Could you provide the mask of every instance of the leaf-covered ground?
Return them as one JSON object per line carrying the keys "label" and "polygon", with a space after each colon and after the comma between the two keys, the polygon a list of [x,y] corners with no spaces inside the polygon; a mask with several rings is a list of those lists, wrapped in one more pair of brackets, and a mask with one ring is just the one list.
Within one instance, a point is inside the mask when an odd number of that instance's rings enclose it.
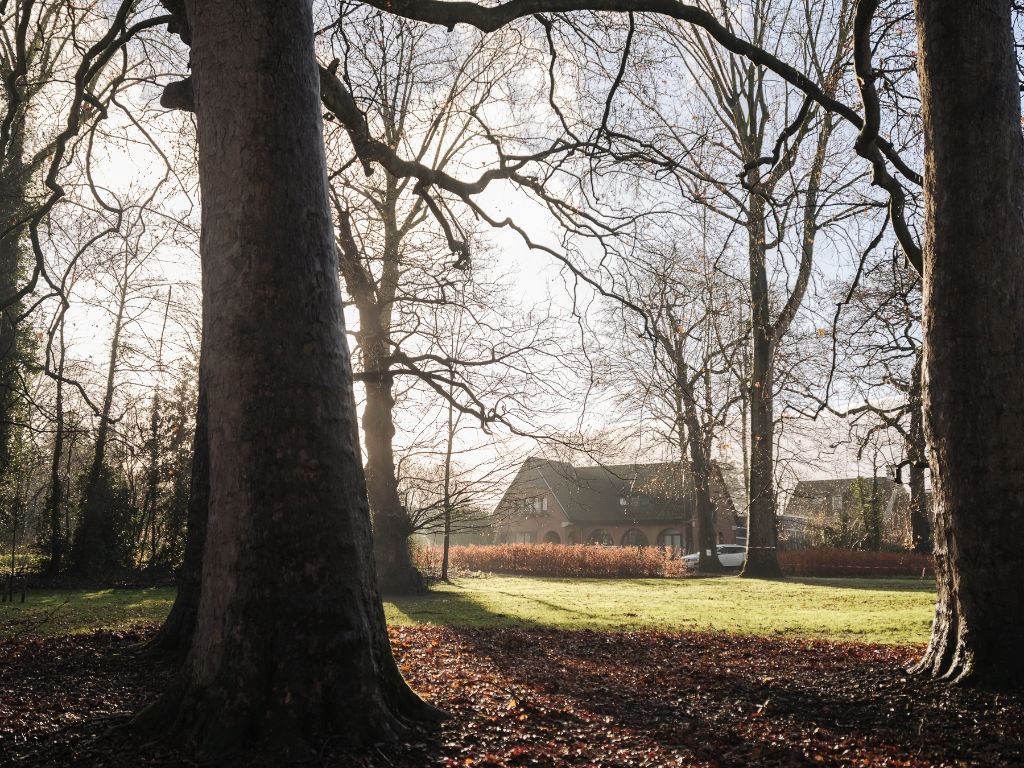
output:
{"label": "leaf-covered ground", "polygon": [[[806,765],[963,766],[1024,765],[1024,698],[956,689],[917,681],[901,671],[915,648],[699,634],[424,627],[393,627],[391,634],[397,657],[411,684],[453,715],[436,733],[424,733],[408,743],[351,755],[339,744],[327,742],[311,759],[313,765],[413,768],[432,766],[794,766]],[[120,633],[12,639],[0,645],[0,763],[18,765],[196,765],[186,753],[166,744],[136,744],[109,730],[153,697],[171,674],[167,663],[134,650],[151,630],[135,629]],[[238,760],[241,765],[281,765],[249,755]]]}

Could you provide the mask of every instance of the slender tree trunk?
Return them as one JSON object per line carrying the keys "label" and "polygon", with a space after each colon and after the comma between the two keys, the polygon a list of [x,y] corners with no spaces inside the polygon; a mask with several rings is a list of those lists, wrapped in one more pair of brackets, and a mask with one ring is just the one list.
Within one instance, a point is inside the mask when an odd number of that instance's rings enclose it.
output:
{"label": "slender tree trunk", "polygon": [[774,330],[771,322],[766,264],[764,220],[764,202],[756,193],[750,196],[749,231],[749,259],[751,302],[751,377],[749,385],[750,452],[747,551],[741,575],[748,577],[773,578],[782,576],[777,556],[777,528],[775,512],[774,466],[773,360]]}
{"label": "slender tree trunk", "polygon": [[1024,379],[1021,375],[1021,352],[1024,347],[1024,148],[1010,0],[916,2],[920,76],[925,130],[924,369],[925,427],[929,442],[935,505],[935,550],[938,578],[938,599],[930,644],[917,669],[936,677],[1003,688],[1024,686],[1024,596],[1020,588],[1020,547],[1024,537]]}
{"label": "slender tree trunk", "polygon": [[[449,400],[448,407],[448,417],[443,485],[444,522],[442,564],[441,569],[441,580],[449,582],[449,565],[452,512],[451,474],[455,432],[454,407]],[[451,389],[448,396],[452,395]]]}
{"label": "slender tree trunk", "polygon": [[19,524],[18,506],[16,502],[12,507],[11,532],[9,567],[9,573],[6,586],[4,601],[13,603],[14,584],[16,575],[16,553],[18,524]]}
{"label": "slender tree trunk", "polygon": [[[20,336],[16,319],[23,306],[19,303],[0,311],[0,471],[5,470],[10,459],[10,445],[20,384],[21,366]],[[23,159],[25,135],[25,111],[20,109],[11,126],[12,132],[0,178],[0,221],[5,229],[23,213],[25,203],[27,175]],[[22,240],[24,233],[21,229],[9,233],[0,242],[0,297],[7,297],[16,292],[22,268]]]}
{"label": "slender tree trunk", "polygon": [[[148,552],[147,565],[153,568],[157,559],[158,535],[157,512],[160,456],[160,444],[161,396],[159,378],[154,390],[150,419],[149,461],[144,506],[145,514],[144,539],[140,547],[140,552],[146,546],[145,535],[148,530]],[[171,302],[171,289],[168,288],[167,298],[158,346],[157,365],[157,375],[161,376],[163,372],[163,349]]]}
{"label": "slender tree trunk", "polygon": [[58,320],[57,335],[59,343],[56,370],[57,377],[55,387],[55,411],[54,440],[50,471],[50,488],[47,500],[47,507],[50,529],[49,557],[46,569],[46,576],[53,577],[59,573],[63,563],[64,535],[62,508],[64,503],[64,493],[61,463],[64,450],[65,428],[65,420],[63,390],[63,381],[66,359],[65,328],[65,314],[67,306],[63,305]]}
{"label": "slender tree trunk", "polygon": [[433,711],[404,684],[392,657],[375,577],[369,516],[328,197],[311,3],[266,0],[188,0],[194,88],[198,127],[202,216],[204,359],[210,469],[210,500],[199,609],[191,647],[177,684],[137,721],[139,725],[184,731],[204,754],[225,754],[247,745],[297,755],[326,735],[364,744],[396,739]]}
{"label": "slender tree trunk", "polygon": [[700,554],[697,568],[703,572],[721,572],[723,567],[717,554],[717,542],[715,522],[715,506],[710,489],[710,461],[700,448],[694,449],[691,444],[690,451],[699,529]]}
{"label": "slender tree trunk", "polygon": [[105,499],[98,498],[98,493],[105,469],[105,453],[109,434],[110,422],[120,350],[120,339],[123,328],[129,281],[129,273],[126,265],[118,294],[118,303],[110,349],[104,395],[91,465],[82,497],[79,526],[76,533],[72,553],[72,567],[78,574],[91,576],[106,573],[122,566],[117,557],[116,533]]}
{"label": "slender tree trunk", "polygon": [[685,427],[685,444],[683,448],[683,466],[688,465],[685,460],[687,449],[689,453],[689,469],[692,477],[698,527],[698,542],[699,552],[698,569],[702,572],[721,572],[723,567],[717,554],[717,544],[715,532],[715,505],[711,495],[710,477],[711,473],[710,446],[704,437],[699,420],[696,402],[681,349],[676,349],[676,384],[679,394],[676,404]]}
{"label": "slender tree trunk", "polygon": [[[745,503],[749,504],[750,493],[749,476],[748,425],[748,403],[749,397],[747,388],[744,382],[740,398],[741,426],[741,441],[743,484]],[[747,515],[747,509],[743,508],[743,514]]]}
{"label": "slender tree trunk", "polygon": [[159,444],[160,394],[158,389],[154,394],[150,412],[149,460],[146,479],[146,488],[143,503],[143,525],[141,539],[138,545],[140,566],[144,556],[148,566],[153,566],[156,558],[157,532],[156,509],[158,497],[159,465]]}
{"label": "slender tree trunk", "polygon": [[927,452],[927,445],[924,434],[922,396],[922,350],[918,349],[908,398],[911,411],[910,427],[906,447],[907,458],[909,463],[910,507],[910,518],[912,542],[915,551],[924,554],[931,554],[933,550],[933,541],[931,519],[931,513],[927,506],[924,472]]}
{"label": "slender tree trunk", "polygon": [[155,641],[155,646],[172,653],[183,654],[189,649],[198,613],[201,590],[203,555],[205,546],[209,506],[210,488],[207,398],[204,383],[203,363],[201,358],[195,424],[184,558],[178,580],[175,602]]}

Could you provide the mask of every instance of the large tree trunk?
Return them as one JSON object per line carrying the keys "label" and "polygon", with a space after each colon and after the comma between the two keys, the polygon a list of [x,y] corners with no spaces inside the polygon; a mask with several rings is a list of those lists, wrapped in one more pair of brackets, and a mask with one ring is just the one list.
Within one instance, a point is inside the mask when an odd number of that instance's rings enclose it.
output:
{"label": "large tree trunk", "polygon": [[937,677],[1000,687],[1024,685],[1024,599],[1020,587],[1020,547],[1024,537],[1024,378],[1020,374],[1024,341],[1024,153],[1010,1],[919,0],[916,4],[925,135],[924,378],[925,429],[929,440],[935,504],[935,534],[939,594],[931,641],[918,670]]}
{"label": "large tree trunk", "polygon": [[393,390],[394,380],[388,369],[389,364],[385,349],[372,349],[383,345],[361,333],[367,372],[365,387],[365,402],[362,421],[366,452],[366,477],[368,498],[373,520],[373,543],[379,587],[384,594],[406,594],[422,591],[424,587],[422,578],[412,562],[409,538],[413,531],[409,516],[401,502],[398,490],[393,445],[395,431],[393,410],[395,405]]}
{"label": "large tree trunk", "polygon": [[751,377],[749,385],[750,443],[750,468],[748,514],[747,552],[741,576],[771,578],[782,576],[777,556],[777,525],[775,511],[774,466],[773,362],[774,330],[771,320],[766,265],[764,221],[764,201],[756,194],[751,194],[750,199],[749,230],[749,258],[751,301]]}
{"label": "large tree trunk", "polygon": [[140,724],[186,731],[202,753],[223,753],[254,744],[295,754],[310,742],[329,735],[365,744],[394,738],[433,711],[406,687],[393,660],[374,574],[371,535],[327,191],[311,3],[270,0],[188,0],[194,88],[198,124],[202,217],[205,376],[210,460],[210,501],[199,610],[190,650],[177,684],[140,719]]}
{"label": "large tree trunk", "polygon": [[691,453],[699,534],[700,555],[698,562],[698,570],[711,573],[724,571],[717,553],[717,540],[715,522],[715,506],[710,489],[710,462],[701,457],[702,451],[691,449]]}
{"label": "large tree trunk", "polygon": [[399,496],[393,446],[394,426],[394,378],[391,371],[391,321],[400,263],[398,244],[400,239],[396,225],[394,180],[389,175],[384,218],[385,240],[382,275],[377,281],[362,262],[363,255],[353,236],[347,211],[339,211],[340,271],[359,314],[359,328],[357,336],[362,354],[365,400],[362,423],[366,450],[366,481],[372,520],[374,550],[379,588],[387,594],[408,594],[422,591],[425,585],[411,558],[409,538],[413,531],[412,524]]}

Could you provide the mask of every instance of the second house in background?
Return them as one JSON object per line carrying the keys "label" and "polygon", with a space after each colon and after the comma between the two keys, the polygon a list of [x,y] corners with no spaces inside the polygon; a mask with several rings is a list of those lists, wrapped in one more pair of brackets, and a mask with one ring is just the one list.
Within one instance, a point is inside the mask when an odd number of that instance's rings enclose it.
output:
{"label": "second house in background", "polygon": [[[669,463],[576,467],[565,462],[530,457],[522,466],[496,509],[496,541],[503,543],[595,544],[609,546],[666,546],[683,553],[695,551],[699,528],[693,497],[693,477],[678,463]],[[723,473],[732,472],[731,467],[714,464],[710,490],[716,505],[716,540],[723,544],[743,543],[746,521],[738,514]]]}

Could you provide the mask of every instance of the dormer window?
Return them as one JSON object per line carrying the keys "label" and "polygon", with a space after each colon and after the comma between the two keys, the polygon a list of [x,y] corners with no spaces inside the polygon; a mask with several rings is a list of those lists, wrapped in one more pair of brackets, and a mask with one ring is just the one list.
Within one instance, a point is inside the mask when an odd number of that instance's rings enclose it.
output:
{"label": "dormer window", "polygon": [[527,518],[547,516],[548,506],[548,500],[546,496],[524,498],[520,501],[522,514]]}

